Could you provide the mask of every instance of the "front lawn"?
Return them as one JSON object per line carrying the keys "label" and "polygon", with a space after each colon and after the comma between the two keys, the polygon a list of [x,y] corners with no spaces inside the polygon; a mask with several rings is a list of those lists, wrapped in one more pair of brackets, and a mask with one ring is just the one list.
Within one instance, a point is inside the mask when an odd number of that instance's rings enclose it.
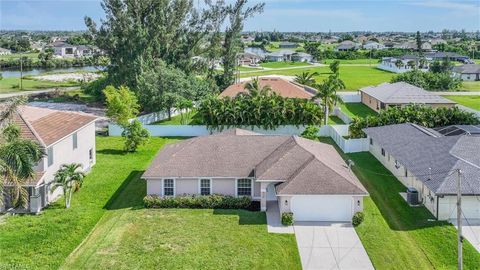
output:
{"label": "front lawn", "polygon": [[367,106],[362,103],[344,103],[339,106],[342,112],[343,112],[352,118],[355,117],[359,117],[363,118],[369,116],[374,116],[378,114],[373,110]]}
{"label": "front lawn", "polygon": [[79,86],[80,82],[75,81],[59,82],[49,81],[37,80],[31,77],[27,77],[23,79],[23,90],[20,90],[20,78],[18,77],[10,78],[3,78],[0,82],[0,94],[5,93],[25,91],[29,91],[38,90],[61,87],[66,87]]}
{"label": "front lawn", "polygon": [[[373,264],[376,269],[455,269],[457,264],[457,232],[454,226],[446,222],[435,221],[433,216],[425,207],[410,207],[398,193],[404,192],[406,188],[368,152],[348,154],[348,158],[355,162],[354,171],[371,196],[364,199],[365,221],[356,230]],[[464,269],[477,269],[480,264],[480,254],[465,239],[464,244]]]}
{"label": "front lawn", "polygon": [[480,96],[464,96],[460,95],[456,96],[443,96],[460,104],[473,109],[476,110],[480,111]]}
{"label": "front lawn", "polygon": [[476,91],[480,92],[480,81],[463,81],[461,87],[460,86],[459,91]]}
{"label": "front lawn", "polygon": [[202,120],[195,110],[192,110],[188,115],[184,113],[179,115],[174,116],[169,120],[168,118],[154,123],[151,125],[183,125],[182,120],[183,118],[184,123],[187,125],[202,125]]}
{"label": "front lawn", "polygon": [[339,61],[342,64],[365,64],[376,65],[379,63],[379,59],[371,59],[365,58],[367,59],[324,59],[319,62],[326,64],[330,64],[335,61]]}
{"label": "front lawn", "polygon": [[142,199],[145,194],[146,186],[144,181],[136,177],[131,180],[111,206],[111,210],[106,213],[86,240],[67,259],[61,269],[154,269],[159,267],[163,269],[300,269],[301,266],[294,235],[268,234],[266,226],[266,218],[264,213],[241,210],[181,209],[143,209]]}
{"label": "front lawn", "polygon": [[269,62],[261,63],[260,66],[266,68],[274,68],[272,69],[280,68],[299,67],[303,66],[307,67],[311,65],[311,64],[303,62],[281,61],[283,62]]}
{"label": "front lawn", "polygon": [[97,163],[90,174],[85,178],[84,183],[80,191],[73,195],[71,209],[64,209],[63,198],[53,204],[39,215],[21,215],[6,217],[0,224],[0,268],[9,269],[56,269],[62,265],[67,257],[87,236],[111,206],[117,195],[130,180],[138,178],[157,152],[163,145],[174,141],[173,139],[151,138],[150,142],[136,153],[130,154],[122,154],[123,140],[118,137],[97,137]]}

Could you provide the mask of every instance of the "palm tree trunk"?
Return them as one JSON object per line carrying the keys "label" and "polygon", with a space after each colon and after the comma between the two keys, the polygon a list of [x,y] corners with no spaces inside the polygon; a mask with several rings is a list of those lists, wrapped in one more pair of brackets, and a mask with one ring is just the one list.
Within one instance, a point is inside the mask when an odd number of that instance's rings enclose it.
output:
{"label": "palm tree trunk", "polygon": [[328,106],[324,106],[325,115],[324,118],[324,125],[327,125],[328,123],[329,113]]}
{"label": "palm tree trunk", "polygon": [[68,200],[66,208],[68,209],[70,206],[71,199],[73,191],[72,192],[72,188],[71,187],[69,191],[68,194],[69,192],[68,199]]}

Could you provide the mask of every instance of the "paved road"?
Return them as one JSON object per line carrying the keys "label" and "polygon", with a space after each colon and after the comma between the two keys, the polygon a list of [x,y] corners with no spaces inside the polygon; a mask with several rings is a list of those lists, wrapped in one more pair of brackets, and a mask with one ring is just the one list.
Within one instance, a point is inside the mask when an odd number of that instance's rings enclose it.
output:
{"label": "paved road", "polygon": [[354,269],[358,270],[367,269],[374,269],[372,264],[355,230],[351,224],[347,223],[311,222],[296,222],[294,226],[295,234],[303,269]]}
{"label": "paved road", "polygon": [[14,97],[23,96],[27,95],[27,96],[43,94],[45,93],[52,92],[58,89],[64,91],[68,91],[77,90],[81,88],[77,86],[73,87],[57,88],[42,89],[44,90],[26,91],[18,92],[6,93],[0,94],[0,100],[7,99]]}

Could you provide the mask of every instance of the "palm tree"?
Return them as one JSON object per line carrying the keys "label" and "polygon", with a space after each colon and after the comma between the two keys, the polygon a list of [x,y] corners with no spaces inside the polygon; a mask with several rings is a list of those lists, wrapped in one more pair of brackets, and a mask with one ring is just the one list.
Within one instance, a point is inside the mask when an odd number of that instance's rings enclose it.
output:
{"label": "palm tree", "polygon": [[25,103],[26,99],[22,97],[12,99],[4,104],[0,116],[0,205],[3,205],[3,187],[7,182],[13,187],[9,190],[14,207],[26,207],[28,202],[28,193],[24,186],[26,180],[34,176],[34,168],[44,154],[39,144],[31,140],[20,138],[21,131],[19,127],[13,123],[12,118],[17,112],[18,106]]}
{"label": "palm tree", "polygon": [[345,84],[338,76],[338,74],[329,76],[327,80],[326,80],[321,84],[314,86],[318,90],[316,95],[311,99],[316,100],[318,99],[323,107],[324,111],[324,124],[327,125],[329,116],[329,111],[332,111],[334,106],[338,103],[343,103],[343,101],[337,93],[337,91],[345,88]]}
{"label": "palm tree", "polygon": [[397,68],[401,68],[404,64],[403,65],[403,61],[399,60],[398,59],[395,63],[395,65]]}
{"label": "palm tree", "polygon": [[314,73],[306,72],[302,72],[302,74],[298,75],[295,76],[294,82],[304,85],[312,86],[313,85],[316,83],[314,76],[318,76],[320,74],[317,72],[312,72]]}
{"label": "palm tree", "polygon": [[54,180],[54,184],[52,187],[52,192],[61,186],[65,200],[65,207],[68,208],[70,207],[71,198],[73,192],[77,191],[82,185],[85,174],[78,170],[82,165],[73,163],[71,164],[63,164],[59,170],[55,174]]}
{"label": "palm tree", "polygon": [[258,77],[253,79],[246,84],[245,83],[244,89],[248,90],[250,96],[254,97],[258,96],[262,94],[266,94],[270,92],[272,90],[270,86],[268,85],[263,86],[263,87],[260,85]]}
{"label": "palm tree", "polygon": [[411,60],[407,62],[407,66],[411,68],[412,69],[416,67],[416,62],[413,60]]}

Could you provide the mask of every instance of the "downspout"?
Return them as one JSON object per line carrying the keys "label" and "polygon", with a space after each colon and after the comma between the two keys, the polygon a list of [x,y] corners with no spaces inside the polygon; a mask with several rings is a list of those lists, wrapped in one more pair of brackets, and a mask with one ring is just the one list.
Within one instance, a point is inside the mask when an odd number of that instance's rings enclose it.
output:
{"label": "downspout", "polygon": [[439,208],[439,200],[440,198],[437,194],[436,196],[437,200],[436,201],[436,206],[437,204],[436,209],[436,216],[438,222],[439,218],[438,220]]}

